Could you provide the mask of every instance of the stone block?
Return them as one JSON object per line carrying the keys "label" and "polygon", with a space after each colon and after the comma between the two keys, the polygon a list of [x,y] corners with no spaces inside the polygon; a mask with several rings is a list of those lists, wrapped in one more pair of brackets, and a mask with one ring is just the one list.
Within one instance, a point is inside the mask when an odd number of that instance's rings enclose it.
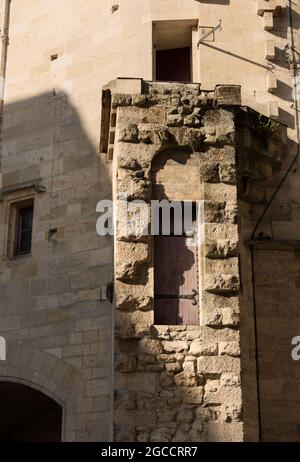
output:
{"label": "stone block", "polygon": [[269,30],[273,30],[274,26],[274,19],[273,12],[269,12],[265,11],[263,15],[263,22],[264,30],[271,31]]}
{"label": "stone block", "polygon": [[211,183],[217,183],[220,181],[219,172],[219,165],[214,163],[204,163],[201,168],[201,172],[202,180],[203,181]]}
{"label": "stone block", "polygon": [[180,389],[181,391],[181,395],[183,399],[183,402],[187,404],[196,405],[202,404],[203,401],[204,389],[201,385],[197,387],[181,387]]}
{"label": "stone block", "polygon": [[222,239],[214,241],[207,241],[206,246],[205,254],[207,258],[218,259],[237,257],[238,253],[238,240],[229,240]]}
{"label": "stone block", "polygon": [[221,163],[219,166],[219,177],[220,181],[226,184],[235,185],[237,180],[237,174],[236,165],[232,163],[230,164]]}
{"label": "stone block", "polygon": [[198,374],[205,376],[221,376],[222,373],[227,372],[239,372],[241,366],[239,358],[235,358],[228,356],[202,356],[197,359],[197,368]]}
{"label": "stone block", "polygon": [[128,125],[119,131],[119,136],[118,141],[121,142],[132,143],[136,143],[140,140],[138,140],[139,132],[138,128],[136,124],[128,124]]}
{"label": "stone block", "polygon": [[240,355],[240,346],[239,342],[220,342],[219,345],[219,354],[222,355],[226,355],[234,357],[239,357]]}
{"label": "stone block", "polygon": [[212,293],[219,294],[235,294],[240,290],[240,285],[239,276],[234,274],[221,274],[217,275],[211,274],[206,275],[205,290]]}
{"label": "stone block", "polygon": [[188,346],[187,342],[183,341],[173,340],[175,341],[164,341],[162,342],[163,348],[166,353],[179,353],[184,352],[188,350]]}
{"label": "stone block", "polygon": [[167,125],[170,127],[177,127],[182,126],[183,122],[183,118],[180,114],[177,114],[173,115],[168,115],[167,120]]}
{"label": "stone block", "polygon": [[191,343],[189,351],[189,355],[196,356],[210,356],[217,355],[218,353],[218,347],[217,343],[207,343],[206,341],[200,340],[195,340]]}
{"label": "stone block", "polygon": [[215,98],[218,106],[240,106],[241,104],[241,87],[238,85],[218,85],[215,90]]}
{"label": "stone block", "polygon": [[270,60],[274,60],[275,58],[275,41],[273,40],[266,40],[265,45],[265,59]]}

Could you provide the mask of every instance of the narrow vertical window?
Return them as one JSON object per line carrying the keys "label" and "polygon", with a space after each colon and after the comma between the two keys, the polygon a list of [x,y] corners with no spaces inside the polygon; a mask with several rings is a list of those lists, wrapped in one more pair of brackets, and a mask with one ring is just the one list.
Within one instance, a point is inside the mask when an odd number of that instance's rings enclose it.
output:
{"label": "narrow vertical window", "polygon": [[31,252],[32,240],[33,213],[33,203],[24,206],[18,207],[17,212],[17,224],[15,248],[15,255],[23,255],[27,254]]}

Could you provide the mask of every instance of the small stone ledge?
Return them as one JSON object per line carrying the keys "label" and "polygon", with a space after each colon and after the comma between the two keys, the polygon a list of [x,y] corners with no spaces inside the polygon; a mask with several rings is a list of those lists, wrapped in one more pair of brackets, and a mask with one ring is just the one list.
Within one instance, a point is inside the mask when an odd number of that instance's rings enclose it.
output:
{"label": "small stone ledge", "polygon": [[1,202],[4,198],[6,194],[7,195],[20,191],[27,189],[30,189],[37,193],[42,193],[47,191],[47,190],[46,186],[44,186],[41,179],[36,179],[30,181],[24,182],[9,186],[3,187],[5,188],[0,189],[0,200]]}
{"label": "small stone ledge", "polygon": [[240,288],[239,276],[234,274],[206,274],[205,291],[215,294],[224,295],[228,295],[237,294]]}
{"label": "small stone ledge", "polygon": [[238,241],[236,240],[221,239],[214,241],[206,241],[206,247],[205,254],[207,258],[214,259],[223,259],[230,258],[238,256]]}

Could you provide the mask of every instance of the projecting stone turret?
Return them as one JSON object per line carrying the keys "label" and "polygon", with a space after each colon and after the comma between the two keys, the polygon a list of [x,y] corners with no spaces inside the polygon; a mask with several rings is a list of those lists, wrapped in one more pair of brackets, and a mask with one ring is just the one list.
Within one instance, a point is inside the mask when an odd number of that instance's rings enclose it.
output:
{"label": "projecting stone turret", "polygon": [[[103,125],[102,145],[107,147],[107,155],[113,160],[116,221],[115,250],[116,340],[115,421],[118,441],[160,441],[239,440],[243,439],[242,392],[239,374],[241,367],[240,354],[239,307],[240,279],[238,262],[239,230],[238,200],[261,201],[263,197],[257,197],[258,192],[265,191],[265,183],[282,158],[281,126],[247,108],[241,108],[240,86],[218,85],[214,91],[203,91],[198,84],[159,83],[120,79],[107,86],[104,95],[105,101],[111,100],[111,107],[106,106],[105,120],[111,122]],[[132,220],[135,201],[144,201],[146,209],[146,229],[151,227],[152,200],[185,201],[199,202],[204,205],[201,225],[203,237],[194,247],[181,247],[180,238],[169,236],[138,235],[118,227],[122,207],[119,199],[126,191],[128,202],[127,219]],[[174,286],[177,276],[181,280],[177,296]],[[189,283],[193,289],[193,295],[187,294]],[[251,190],[252,181],[261,186]],[[178,314],[175,320],[174,309]]]}

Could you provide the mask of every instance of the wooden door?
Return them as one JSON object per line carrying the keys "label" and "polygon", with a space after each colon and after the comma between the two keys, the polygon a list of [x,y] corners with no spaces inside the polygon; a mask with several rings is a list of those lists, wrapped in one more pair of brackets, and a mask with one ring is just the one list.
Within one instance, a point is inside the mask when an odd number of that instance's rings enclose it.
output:
{"label": "wooden door", "polygon": [[199,325],[199,296],[198,292],[199,288],[198,269],[198,246],[187,245],[187,238],[184,236],[155,236],[154,248],[155,288],[155,323],[163,325]]}

